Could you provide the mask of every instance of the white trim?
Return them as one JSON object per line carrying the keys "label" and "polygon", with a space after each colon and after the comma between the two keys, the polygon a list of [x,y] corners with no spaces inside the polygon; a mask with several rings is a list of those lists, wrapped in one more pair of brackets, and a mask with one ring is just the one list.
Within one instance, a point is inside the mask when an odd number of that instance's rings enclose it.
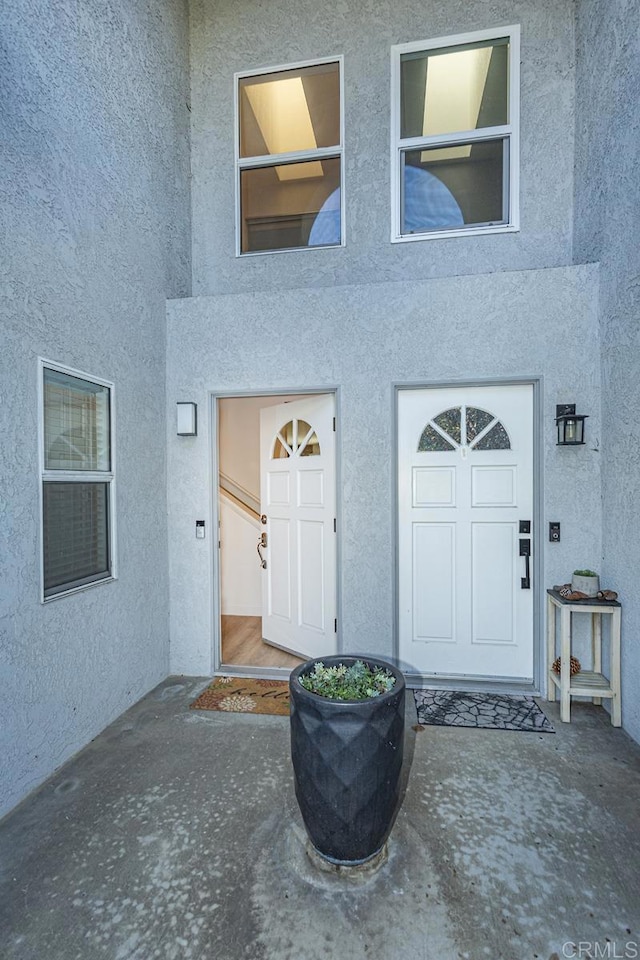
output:
{"label": "white trim", "polygon": [[[346,246],[345,229],[345,155],[344,56],[340,54],[335,56],[284,64],[234,73],[234,194],[235,216],[235,258],[266,255],[277,253],[293,253],[305,250],[324,250],[340,248]],[[241,211],[240,178],[242,170],[268,166],[279,166],[287,163],[330,158],[338,158],[340,162],[340,243],[336,244],[285,248],[278,248],[271,250],[249,251],[241,252]],[[260,76],[291,70],[297,70],[336,62],[339,67],[339,121],[340,143],[335,145],[312,150],[245,158],[240,157],[239,81],[247,77]]]}
{"label": "white trim", "polygon": [[[390,141],[391,163],[391,243],[400,243],[465,236],[519,232],[519,217],[520,73],[520,24],[421,41],[413,41],[391,46],[391,122]],[[508,121],[505,125],[443,135],[401,139],[400,134],[400,73],[401,55],[408,53],[436,50],[440,48],[499,39],[509,37],[508,104]],[[472,225],[449,230],[436,230],[404,236],[401,231],[401,154],[408,149],[425,148],[446,144],[486,140],[502,139],[507,141],[509,205],[507,222],[493,225]]]}
{"label": "white trim", "polygon": [[[38,399],[38,427],[37,434],[38,448],[39,532],[40,602],[44,604],[95,586],[118,580],[116,498],[116,435],[115,412],[115,388],[113,382],[47,359],[42,357],[38,357],[37,369],[38,373],[37,395]],[[108,531],[109,571],[105,576],[61,591],[45,598],[44,575],[43,487],[45,482],[101,482],[108,484]],[[53,471],[45,469],[44,444],[44,373],[45,369],[63,373],[109,389],[109,439],[110,471],[69,471],[59,470]]]}
{"label": "white trim", "polygon": [[434,148],[442,145],[448,146],[460,143],[465,144],[471,142],[489,140],[503,140],[508,136],[512,136],[512,124],[507,124],[500,126],[478,128],[474,130],[456,132],[449,134],[434,135],[427,137],[404,138],[399,153],[412,150]]}
{"label": "white trim", "polygon": [[[241,169],[257,168],[271,166],[281,166],[297,162],[305,162],[311,159],[328,159],[340,157],[340,148],[336,146],[326,147],[317,148],[312,151],[300,151],[271,155],[265,155],[247,158],[244,158],[238,161]],[[273,162],[274,155],[277,159],[277,163]]]}

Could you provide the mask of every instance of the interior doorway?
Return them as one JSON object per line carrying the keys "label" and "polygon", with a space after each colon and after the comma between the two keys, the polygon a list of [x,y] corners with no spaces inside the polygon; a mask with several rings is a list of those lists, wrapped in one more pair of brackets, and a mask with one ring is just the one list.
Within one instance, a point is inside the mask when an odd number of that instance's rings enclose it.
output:
{"label": "interior doorway", "polygon": [[216,660],[223,672],[245,669],[267,673],[289,671],[305,659],[336,652],[336,488],[335,397],[334,393],[218,397],[217,401],[219,558],[219,648]]}

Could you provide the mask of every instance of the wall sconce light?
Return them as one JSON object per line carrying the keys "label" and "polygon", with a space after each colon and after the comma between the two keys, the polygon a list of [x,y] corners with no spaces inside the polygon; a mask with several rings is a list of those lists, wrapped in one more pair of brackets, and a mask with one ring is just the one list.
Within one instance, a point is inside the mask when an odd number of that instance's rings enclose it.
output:
{"label": "wall sconce light", "polygon": [[195,402],[177,402],[177,436],[197,436],[197,406]]}
{"label": "wall sconce light", "polygon": [[575,404],[561,404],[556,406],[556,416],[555,421],[557,429],[557,445],[580,445],[584,444],[584,422],[589,416],[576,414],[576,409]]}

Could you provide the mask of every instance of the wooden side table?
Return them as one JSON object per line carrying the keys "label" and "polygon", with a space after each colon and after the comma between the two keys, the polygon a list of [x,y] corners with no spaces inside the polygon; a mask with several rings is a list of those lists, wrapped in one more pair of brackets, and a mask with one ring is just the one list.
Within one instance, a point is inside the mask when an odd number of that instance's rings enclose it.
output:
{"label": "wooden side table", "polygon": [[[556,590],[548,589],[547,653],[548,657],[548,701],[555,701],[557,688],[560,692],[560,714],[562,722],[570,722],[570,697],[590,697],[595,705],[601,705],[603,697],[612,699],[611,723],[617,727],[621,726],[620,669],[621,604],[617,601],[577,601],[565,600]],[[592,671],[582,671],[573,677],[570,676],[571,636],[571,618],[574,613],[591,614],[591,630],[593,667]],[[602,615],[611,615],[610,662],[608,680],[602,672]],[[560,642],[561,672],[559,677],[551,667],[555,658],[556,634],[556,612],[560,609]]]}

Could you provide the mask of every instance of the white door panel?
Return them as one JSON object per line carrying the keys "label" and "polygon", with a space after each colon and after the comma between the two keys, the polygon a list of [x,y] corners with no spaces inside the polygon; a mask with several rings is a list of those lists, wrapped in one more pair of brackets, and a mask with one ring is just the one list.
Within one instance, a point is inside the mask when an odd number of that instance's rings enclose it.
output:
{"label": "white door panel", "polygon": [[277,617],[289,623],[291,622],[291,566],[290,562],[291,552],[290,522],[287,518],[272,518],[269,531],[270,545],[270,562],[265,570],[267,586],[267,609],[269,617]]}
{"label": "white door panel", "polygon": [[413,639],[419,641],[454,641],[455,621],[455,526],[451,524],[414,523],[413,528],[413,596],[414,606]]}
{"label": "white door panel", "polygon": [[400,656],[406,670],[426,675],[531,680],[533,675],[533,589],[521,589],[526,560],[518,554],[521,537],[531,542],[531,534],[519,534],[520,520],[533,521],[533,389],[529,384],[500,387],[464,387],[400,391],[398,401],[399,581]]}
{"label": "white door panel", "polygon": [[336,581],[336,534],[334,529],[336,476],[335,469],[334,396],[320,395],[261,409],[261,508],[268,521],[263,527],[267,542],[263,552],[266,562],[263,572],[263,639],[307,659],[335,653]]}

